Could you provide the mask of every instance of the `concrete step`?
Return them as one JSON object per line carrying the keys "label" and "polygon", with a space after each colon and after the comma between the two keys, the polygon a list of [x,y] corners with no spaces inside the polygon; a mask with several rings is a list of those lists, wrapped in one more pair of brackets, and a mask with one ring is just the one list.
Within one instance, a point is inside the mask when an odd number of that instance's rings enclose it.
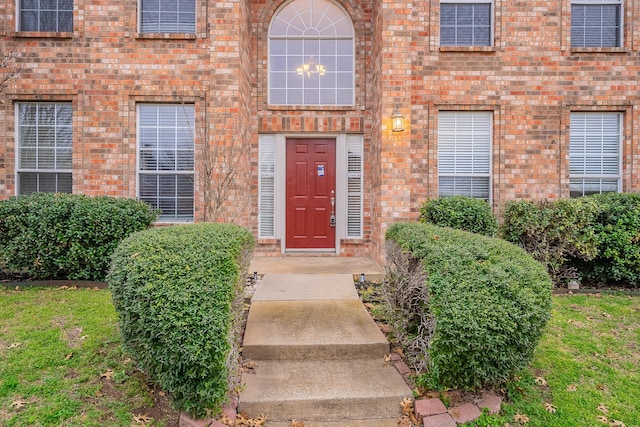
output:
{"label": "concrete step", "polygon": [[[383,419],[350,420],[326,421],[322,420],[318,421],[312,420],[304,420],[304,427],[398,427],[398,418],[385,418]],[[291,427],[292,425],[291,421],[277,422],[271,422],[267,420],[264,427]]]}
{"label": "concrete step", "polygon": [[239,404],[239,411],[253,417],[263,414],[271,421],[290,421],[294,419],[331,421],[348,420],[385,419],[401,415],[400,402],[404,397],[412,397],[411,391],[393,366],[384,364],[384,359],[374,359],[330,360],[265,360],[255,361],[254,373],[244,373],[242,379],[245,386],[240,393]]}
{"label": "concrete step", "polygon": [[362,304],[360,300],[313,300],[311,301],[256,301],[252,302],[243,343],[243,359],[248,360],[270,360],[277,359],[298,360],[321,359],[374,358],[381,359],[390,352],[388,342]]}

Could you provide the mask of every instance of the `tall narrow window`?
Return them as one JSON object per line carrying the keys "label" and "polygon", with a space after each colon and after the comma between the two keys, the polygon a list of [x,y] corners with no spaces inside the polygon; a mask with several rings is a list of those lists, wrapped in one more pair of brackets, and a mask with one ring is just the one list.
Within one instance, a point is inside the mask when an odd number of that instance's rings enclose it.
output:
{"label": "tall narrow window", "polygon": [[442,0],[440,6],[440,44],[443,46],[491,46],[492,44],[493,7],[492,2],[484,0],[480,1],[469,0],[463,1]]}
{"label": "tall narrow window", "polygon": [[72,105],[68,103],[17,103],[16,107],[17,125],[17,186],[19,195],[24,195],[36,192],[51,192],[72,193]]}
{"label": "tall narrow window", "polygon": [[138,152],[139,174],[139,198],[161,211],[159,220],[170,222],[186,222],[193,221],[194,215],[194,105],[163,105],[141,104],[138,108]]}
{"label": "tall narrow window", "polygon": [[172,33],[195,34],[196,12],[196,0],[140,0],[140,33]]}
{"label": "tall narrow window", "polygon": [[348,238],[362,238],[363,230],[363,147],[363,140],[361,135],[347,135],[347,232],[346,234]]}
{"label": "tall narrow window", "polygon": [[598,193],[620,191],[621,181],[621,157],[620,153],[622,136],[621,126],[622,114],[618,113],[586,113],[576,112],[571,114],[570,133],[570,195],[574,197]]}
{"label": "tall narrow window", "polygon": [[73,32],[73,0],[18,0],[19,4],[19,31],[50,32]]}
{"label": "tall narrow window", "polygon": [[351,20],[344,10],[329,0],[293,0],[277,12],[271,24],[269,32],[269,103],[276,105],[297,105],[320,106],[354,105],[354,32]]}
{"label": "tall narrow window", "polygon": [[258,196],[259,200],[259,237],[268,238],[275,237],[275,148],[275,135],[261,135],[259,142],[259,192]]}
{"label": "tall narrow window", "polygon": [[622,47],[622,0],[572,0],[571,7],[571,47]]}
{"label": "tall narrow window", "polygon": [[438,119],[438,174],[439,196],[446,196],[459,195],[490,200],[492,121],[492,114],[488,112],[440,112]]}

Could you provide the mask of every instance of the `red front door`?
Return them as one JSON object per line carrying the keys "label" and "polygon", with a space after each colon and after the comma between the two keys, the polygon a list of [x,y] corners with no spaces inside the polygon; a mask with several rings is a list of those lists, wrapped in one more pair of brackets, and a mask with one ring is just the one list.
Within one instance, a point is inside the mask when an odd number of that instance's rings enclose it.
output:
{"label": "red front door", "polygon": [[286,247],[293,249],[335,249],[335,227],[330,224],[332,209],[331,201],[335,196],[335,139],[287,139],[286,147]]}

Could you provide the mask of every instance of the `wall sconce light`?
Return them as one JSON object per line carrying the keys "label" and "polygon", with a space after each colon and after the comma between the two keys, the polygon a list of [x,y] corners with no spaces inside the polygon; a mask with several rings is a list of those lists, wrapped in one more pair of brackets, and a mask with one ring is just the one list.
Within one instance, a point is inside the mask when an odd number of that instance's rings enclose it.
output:
{"label": "wall sconce light", "polygon": [[398,106],[396,106],[396,108],[392,115],[392,131],[395,132],[401,132],[405,130],[405,117],[400,112]]}

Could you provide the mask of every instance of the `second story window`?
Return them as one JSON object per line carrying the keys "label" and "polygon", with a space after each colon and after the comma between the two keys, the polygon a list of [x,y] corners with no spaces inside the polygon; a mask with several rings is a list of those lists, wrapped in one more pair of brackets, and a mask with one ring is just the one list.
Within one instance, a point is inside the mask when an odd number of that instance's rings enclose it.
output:
{"label": "second story window", "polygon": [[168,33],[195,34],[196,12],[195,0],[140,0],[140,33]]}
{"label": "second story window", "polygon": [[19,16],[18,23],[19,31],[32,32],[73,32],[73,0],[19,0]]}
{"label": "second story window", "polygon": [[440,42],[441,46],[492,46],[492,2],[488,1],[473,1],[475,0],[460,1],[442,0],[440,6]]}
{"label": "second story window", "polygon": [[573,0],[571,4],[571,47],[622,47],[622,4],[621,0]]}
{"label": "second story window", "polygon": [[335,3],[327,0],[294,0],[280,9],[273,18],[269,31],[269,103],[273,105],[336,106],[348,106],[354,104],[355,49],[353,24],[347,13]]}

